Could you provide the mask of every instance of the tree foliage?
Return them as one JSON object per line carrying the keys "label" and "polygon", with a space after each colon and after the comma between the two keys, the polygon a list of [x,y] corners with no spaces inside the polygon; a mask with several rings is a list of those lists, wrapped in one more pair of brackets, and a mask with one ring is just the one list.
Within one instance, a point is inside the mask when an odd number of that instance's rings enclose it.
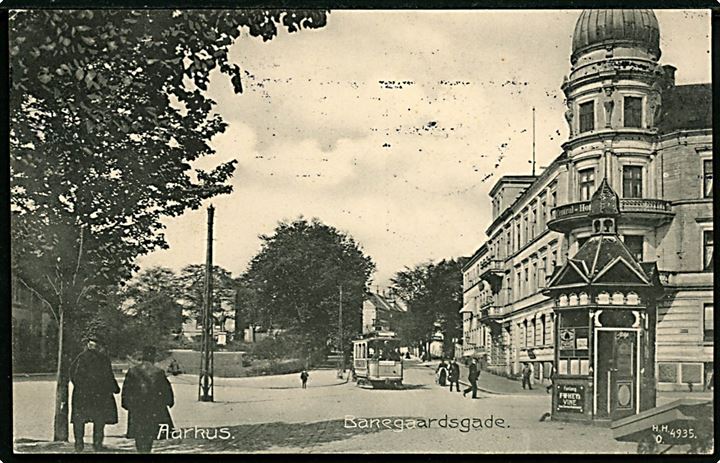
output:
{"label": "tree foliage", "polygon": [[229,61],[228,51],[243,29],[264,40],[272,39],[281,27],[291,32],[325,25],[326,11],[236,10],[143,10],[62,10],[38,9],[12,12],[10,41],[10,108],[12,259],[14,276],[51,307],[59,326],[55,440],[67,440],[67,339],[78,339],[68,331],[79,326],[71,320],[95,288],[111,287],[131,276],[135,257],[166,246],[161,219],[200,207],[202,200],[232,191],[228,181],[235,168],[235,161],[221,163],[208,170],[194,169],[191,163],[214,152],[207,142],[227,126],[213,110],[214,102],[204,94],[212,69],[229,76],[236,92],[242,91],[240,66]]}
{"label": "tree foliage", "polygon": [[462,337],[462,321],[459,312],[463,305],[462,288],[462,267],[466,261],[465,257],[455,259],[445,259],[437,263],[426,263],[398,272],[392,279],[393,291],[405,301],[409,310],[402,315],[398,330],[400,335],[407,344],[423,346],[430,341],[438,329],[444,336],[446,352],[452,350],[452,339]]}
{"label": "tree foliage", "polygon": [[361,249],[351,237],[317,220],[308,221],[302,218],[291,222],[281,222],[272,235],[262,237],[262,250],[253,259],[245,279],[254,292],[262,319],[270,320],[274,326],[288,329],[304,336],[309,347],[320,348],[328,344],[337,345],[340,290],[342,286],[343,322],[343,349],[347,349],[351,338],[359,332],[361,320],[361,307],[370,277],[375,267],[372,261]]}
{"label": "tree foliage", "polygon": [[142,271],[133,278],[121,293],[122,299],[118,308],[130,320],[128,333],[131,339],[126,340],[123,351],[130,354],[148,344],[161,344],[170,340],[171,335],[180,335],[182,328],[182,311],[183,307],[180,302],[182,297],[182,289],[174,272],[168,268],[160,267],[152,267]]}
{"label": "tree foliage", "polygon": [[[205,265],[199,264],[193,264],[185,267],[181,270],[177,278],[181,295],[181,302],[184,308],[184,316],[200,319],[204,308],[205,292]],[[212,272],[213,280],[212,284],[213,288],[212,315],[217,318],[235,318],[234,307],[237,284],[230,272],[219,266],[215,265]]]}

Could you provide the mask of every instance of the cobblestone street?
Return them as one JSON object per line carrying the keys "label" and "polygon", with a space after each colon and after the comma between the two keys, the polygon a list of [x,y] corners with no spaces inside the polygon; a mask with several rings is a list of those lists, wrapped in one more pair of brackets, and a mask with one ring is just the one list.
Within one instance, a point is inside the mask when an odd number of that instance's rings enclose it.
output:
{"label": "cobblestone street", "polygon": [[[336,452],[588,452],[633,453],[636,446],[613,441],[610,429],[556,422],[539,422],[540,416],[549,411],[550,397],[544,394],[492,394],[480,392],[477,401],[434,384],[434,369],[415,363],[407,363],[404,390],[369,389],[335,378],[335,372],[330,370],[312,371],[308,390],[301,390],[296,375],[217,380],[214,403],[198,403],[195,377],[183,375],[172,378],[177,401],[172,413],[177,428],[188,429],[184,437],[155,442],[155,452]],[[14,432],[17,452],[72,452],[72,443],[50,443],[54,385],[52,381],[23,380],[14,383],[14,404],[26,413],[14,417]],[[130,452],[134,450],[133,442],[124,437],[127,414],[120,409],[120,423],[106,428],[106,445],[114,452]],[[446,416],[450,419],[482,418],[483,428],[463,430],[461,424],[456,428],[442,427],[437,422]],[[418,424],[413,430],[406,423],[410,420],[434,420],[427,429]],[[389,430],[378,421],[371,423],[361,421],[370,418],[391,419]],[[402,418],[404,430],[393,423]],[[492,428],[485,428],[489,417],[494,424]],[[89,428],[85,439],[90,442]]]}

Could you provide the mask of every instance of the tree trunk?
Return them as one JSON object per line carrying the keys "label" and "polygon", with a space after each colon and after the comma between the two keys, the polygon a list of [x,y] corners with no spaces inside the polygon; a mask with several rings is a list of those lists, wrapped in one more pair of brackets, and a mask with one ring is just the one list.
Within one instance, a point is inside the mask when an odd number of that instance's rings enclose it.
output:
{"label": "tree trunk", "polygon": [[64,310],[61,305],[58,311],[59,315],[58,328],[58,347],[57,360],[56,383],[56,392],[53,441],[68,441],[68,431],[69,425],[68,421],[69,415],[69,367],[64,345],[65,341]]}

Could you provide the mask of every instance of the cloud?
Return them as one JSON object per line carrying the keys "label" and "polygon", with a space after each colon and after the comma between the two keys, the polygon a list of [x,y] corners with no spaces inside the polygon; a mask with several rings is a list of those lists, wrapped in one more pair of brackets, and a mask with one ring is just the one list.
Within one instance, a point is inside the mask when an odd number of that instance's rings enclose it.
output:
{"label": "cloud", "polygon": [[[196,166],[206,168],[230,159],[238,159],[233,195],[216,198],[216,262],[239,275],[260,246],[258,235],[271,233],[279,220],[314,216],[352,235],[379,266],[375,281],[384,285],[396,270],[428,260],[470,254],[485,240],[484,231],[491,220],[488,192],[498,178],[506,174],[529,174],[532,142],[532,107],[537,107],[536,134],[538,167],[549,164],[561,151],[560,145],[567,137],[561,81],[569,71],[570,43],[578,11],[333,11],[326,28],[280,35],[269,43],[243,36],[230,53],[245,73],[243,94],[235,95],[227,78],[218,74],[212,76],[208,94],[218,102],[217,109],[230,126],[211,141],[218,155],[197,161]],[[677,65],[679,83],[709,81],[709,16],[659,10],[664,61]],[[204,261],[205,212],[200,210],[166,221],[170,249],[143,257],[141,265],[161,264],[176,267]]]}

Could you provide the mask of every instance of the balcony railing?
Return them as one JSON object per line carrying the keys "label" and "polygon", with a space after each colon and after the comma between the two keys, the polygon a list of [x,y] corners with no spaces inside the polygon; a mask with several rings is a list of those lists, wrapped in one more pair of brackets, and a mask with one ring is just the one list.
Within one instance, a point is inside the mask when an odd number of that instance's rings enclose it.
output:
{"label": "balcony railing", "polygon": [[620,200],[620,208],[621,212],[672,212],[672,207],[670,202],[658,199],[640,198],[624,198]]}
{"label": "balcony railing", "polygon": [[503,267],[504,261],[499,259],[494,259],[488,258],[481,262],[480,271],[481,275],[488,271],[504,271]]}
{"label": "balcony railing", "polygon": [[488,308],[488,315],[492,317],[501,316],[503,315],[503,308],[501,307],[493,306]]}
{"label": "balcony railing", "polygon": [[479,317],[481,320],[490,318],[491,319],[495,319],[501,317],[503,314],[503,308],[492,305],[482,308],[479,313]]}

